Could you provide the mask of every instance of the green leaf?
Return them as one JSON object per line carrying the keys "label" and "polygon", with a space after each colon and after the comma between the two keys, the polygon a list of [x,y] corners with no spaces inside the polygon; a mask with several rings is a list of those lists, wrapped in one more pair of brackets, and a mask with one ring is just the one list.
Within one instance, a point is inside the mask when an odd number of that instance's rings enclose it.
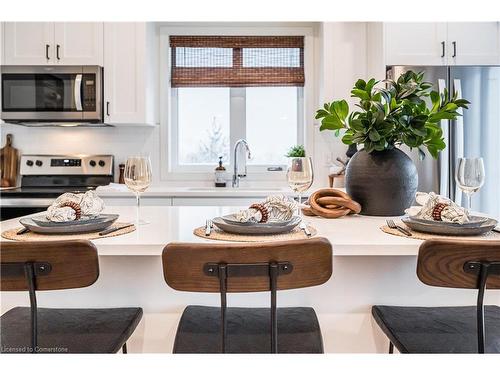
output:
{"label": "green leaf", "polygon": [[322,119],[320,129],[321,131],[326,130],[335,130],[340,129],[344,127],[344,125],[336,115],[328,115]]}
{"label": "green leaf", "polygon": [[358,97],[363,100],[369,100],[370,98],[369,94],[365,91],[360,89],[353,89],[351,92],[352,96],[354,97]]}
{"label": "green leaf", "polygon": [[355,88],[362,90],[364,90],[366,86],[366,82],[364,80],[360,79],[358,79],[355,84]]}
{"label": "green leaf", "polygon": [[381,137],[377,131],[378,130],[372,129],[369,133],[369,139],[374,142],[375,142],[379,141]]}

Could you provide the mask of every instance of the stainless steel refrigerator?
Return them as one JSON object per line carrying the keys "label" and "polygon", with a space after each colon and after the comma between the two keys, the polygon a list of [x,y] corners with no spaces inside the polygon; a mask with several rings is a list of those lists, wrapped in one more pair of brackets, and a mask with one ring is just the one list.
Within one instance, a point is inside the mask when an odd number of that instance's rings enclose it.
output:
{"label": "stainless steel refrigerator", "polygon": [[393,66],[387,68],[387,78],[394,79],[408,70],[419,72],[423,71],[425,75],[425,80],[434,84],[434,89],[442,93],[445,87],[450,94],[457,92],[459,96],[470,101],[469,109],[463,111],[463,115],[455,121],[443,121],[441,124],[447,148],[441,153],[437,162],[428,154],[423,162],[419,160],[416,150],[409,153],[417,166],[419,174],[419,191],[433,191],[449,197],[459,204],[465,204],[465,198],[455,183],[455,170],[457,159],[461,157],[483,157],[485,168],[485,183],[481,190],[472,196],[472,209],[500,219],[500,66]]}

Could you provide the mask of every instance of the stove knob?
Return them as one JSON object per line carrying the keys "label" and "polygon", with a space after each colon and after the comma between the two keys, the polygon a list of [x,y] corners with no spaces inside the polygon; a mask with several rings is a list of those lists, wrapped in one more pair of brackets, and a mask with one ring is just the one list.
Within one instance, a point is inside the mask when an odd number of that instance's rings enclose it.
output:
{"label": "stove knob", "polygon": [[98,164],[99,164],[100,167],[104,167],[105,166],[105,162],[102,160],[100,160]]}
{"label": "stove knob", "polygon": [[89,164],[90,164],[91,167],[95,167],[96,166],[96,162],[94,160],[90,160]]}
{"label": "stove knob", "polygon": [[33,167],[33,163],[34,164],[32,160],[27,160],[26,163],[26,165],[31,167],[32,165]]}
{"label": "stove knob", "polygon": [[38,160],[35,162],[36,166],[41,167],[43,164],[44,163],[40,160]]}

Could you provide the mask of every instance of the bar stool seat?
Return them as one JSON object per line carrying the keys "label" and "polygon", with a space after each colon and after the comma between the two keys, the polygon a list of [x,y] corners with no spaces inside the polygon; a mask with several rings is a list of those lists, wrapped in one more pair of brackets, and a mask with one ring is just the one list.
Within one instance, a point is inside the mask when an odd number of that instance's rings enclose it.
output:
{"label": "bar stool seat", "polygon": [[[372,314],[376,322],[394,345],[402,353],[478,353],[477,339],[476,306],[446,307],[408,307],[379,305],[372,307]],[[500,353],[500,306],[485,306],[485,325],[487,333],[485,339],[485,353]]]}
{"label": "bar stool seat", "polygon": [[[176,335],[173,353],[220,353],[221,311],[219,307],[198,306],[192,305],[186,307],[181,318]],[[226,353],[270,353],[271,349],[270,338],[270,328],[271,324],[269,308],[249,308],[227,307],[227,336]],[[305,307],[277,308],[278,353],[323,353],[322,337],[317,317],[314,309]]]}
{"label": "bar stool seat", "polygon": [[[142,317],[142,308],[109,308],[95,309],[37,308],[38,326],[38,347],[41,353],[47,352],[72,353],[115,353],[119,351],[136,328]],[[30,327],[30,307],[15,307],[0,317],[1,335],[1,346],[2,352],[8,352],[16,348],[31,348]],[[50,348],[48,352],[44,348]]]}

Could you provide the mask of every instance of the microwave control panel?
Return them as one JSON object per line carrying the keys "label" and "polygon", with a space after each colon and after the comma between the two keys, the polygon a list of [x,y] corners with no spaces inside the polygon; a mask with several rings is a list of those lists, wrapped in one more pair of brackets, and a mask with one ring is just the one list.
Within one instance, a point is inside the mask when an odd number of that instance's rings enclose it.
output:
{"label": "microwave control panel", "polygon": [[96,74],[83,74],[82,84],[83,110],[92,112],[96,110]]}

